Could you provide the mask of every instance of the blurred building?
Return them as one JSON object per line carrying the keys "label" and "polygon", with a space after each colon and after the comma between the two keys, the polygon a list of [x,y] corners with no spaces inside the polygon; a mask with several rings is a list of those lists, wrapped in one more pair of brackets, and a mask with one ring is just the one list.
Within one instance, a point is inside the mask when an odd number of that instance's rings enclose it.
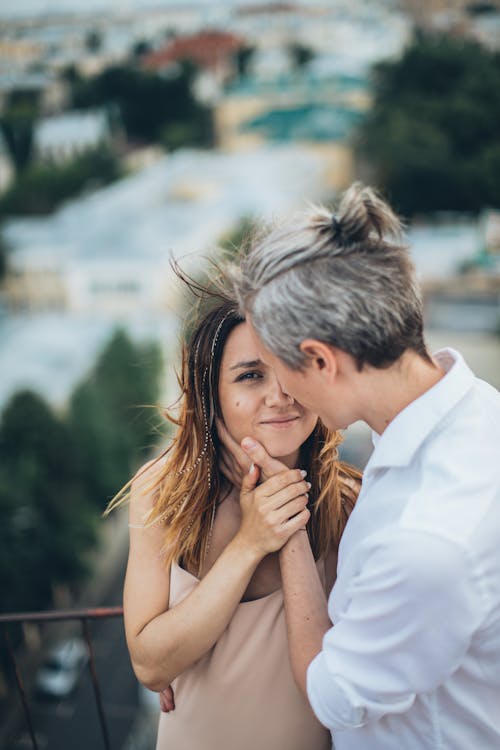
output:
{"label": "blurred building", "polygon": [[26,39],[16,39],[0,38],[0,67],[4,69],[8,66],[10,70],[19,70],[23,69],[27,66],[39,62],[43,49],[43,45],[34,40]]}
{"label": "blurred building", "polygon": [[36,98],[41,112],[47,115],[62,110],[67,102],[67,87],[65,83],[52,74],[44,71],[35,72],[10,70],[6,71],[0,70],[0,110],[2,109],[7,98],[13,92],[19,93],[24,92]]}
{"label": "blurred building", "polygon": [[363,76],[345,75],[341,73],[323,74],[312,64],[299,75],[291,70],[275,78],[266,79],[253,74],[227,91],[224,99],[219,102],[215,111],[217,142],[221,148],[229,151],[248,150],[257,147],[265,142],[284,143],[298,143],[318,154],[324,163],[324,182],[331,191],[344,188],[353,179],[353,160],[350,139],[355,128],[366,112],[370,102],[370,98],[367,78]]}
{"label": "blurred building", "polygon": [[500,252],[494,250],[500,247],[499,227],[496,222],[500,212],[488,211],[478,219],[450,216],[438,222],[419,224],[408,231],[408,243],[423,287],[425,307],[425,323],[427,328],[478,334],[497,334],[500,329]]}
{"label": "blurred building", "polygon": [[159,313],[174,309],[177,303],[170,262],[172,257],[183,258],[199,267],[216,246],[219,238],[245,216],[267,217],[300,206],[304,200],[321,194],[322,161],[299,147],[290,145],[276,150],[268,147],[247,155],[189,151],[179,151],[130,176],[92,194],[71,202],[49,217],[13,220],[6,225],[5,235],[11,251],[10,272],[5,283],[5,298],[10,308],[19,311],[56,310],[118,318],[139,312]]}
{"label": "blurred building", "polygon": [[[224,106],[218,114],[218,123],[224,129],[220,147],[232,149],[254,148],[259,144],[269,140],[280,143],[296,142],[318,155],[323,165],[322,181],[329,191],[342,190],[352,181],[354,174],[353,154],[348,139],[356,113],[343,113],[338,110],[311,104],[280,110],[272,109],[265,112],[261,102],[251,103],[262,111],[255,117],[241,122],[236,118],[247,115],[250,102],[245,102],[243,106]],[[231,132],[230,127],[234,122],[236,129]],[[328,134],[324,135],[323,124]]]}
{"label": "blurred building", "polygon": [[44,161],[56,163],[61,163],[74,158],[111,142],[111,131],[106,113],[102,110],[68,111],[62,114],[44,118],[37,122],[34,134],[34,148],[36,157]]}
{"label": "blurred building", "polygon": [[252,150],[267,142],[282,143],[297,143],[315,153],[324,165],[323,180],[331,192],[345,188],[353,180],[354,170],[351,136],[371,104],[369,72],[374,62],[399,54],[409,36],[409,21],[398,11],[383,4],[368,4],[355,0],[351,2],[341,0],[334,4],[265,3],[244,5],[238,9],[232,22],[232,28],[247,39],[254,51],[243,76],[226,88],[225,94],[216,105],[215,118],[217,141],[221,148],[229,151]]}
{"label": "blurred building", "polygon": [[401,4],[404,9],[410,16],[415,26],[422,29],[430,29],[443,22],[442,19],[456,20],[461,17],[468,3],[468,0],[402,0]]}
{"label": "blurred building", "polygon": [[12,312],[26,311],[61,310],[68,308],[67,292],[63,274],[51,247],[24,248],[10,255],[8,274],[4,284],[4,296]]}
{"label": "blurred building", "polygon": [[197,79],[197,88],[201,98],[207,101],[214,101],[221,95],[224,84],[236,74],[236,53],[245,46],[245,39],[229,32],[217,30],[204,30],[195,34],[177,37],[171,40],[161,48],[143,56],[140,64],[146,69],[159,73],[166,74],[179,64],[188,61],[194,64],[198,70]]}

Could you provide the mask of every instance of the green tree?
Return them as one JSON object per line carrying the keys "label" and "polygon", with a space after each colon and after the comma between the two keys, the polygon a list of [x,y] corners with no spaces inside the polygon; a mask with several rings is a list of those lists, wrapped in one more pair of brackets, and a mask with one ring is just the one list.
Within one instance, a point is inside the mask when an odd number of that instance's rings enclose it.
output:
{"label": "green tree", "polygon": [[88,51],[94,53],[98,52],[101,50],[103,42],[102,34],[99,30],[95,29],[91,29],[86,35],[85,40],[85,46]]}
{"label": "green tree", "polygon": [[176,128],[174,136],[176,145],[180,139],[180,145],[194,145],[209,146],[213,144],[213,132],[211,111],[197,102],[192,92],[195,69],[191,62],[187,61],[180,65],[178,71],[167,77],[130,67],[122,66],[110,67],[94,78],[79,82],[73,88],[73,104],[78,108],[104,106],[118,112],[128,139],[149,142],[161,142],[165,135],[165,130]]}
{"label": "green tree", "polygon": [[419,34],[398,61],[379,64],[374,71],[374,103],[372,111],[362,125],[357,141],[358,152],[370,167],[373,180],[387,193],[402,212],[408,215],[440,210],[478,211],[486,205],[500,205],[500,132],[498,126],[500,119],[500,55],[490,52],[472,41],[460,40],[439,34],[425,35]]}
{"label": "green tree", "polygon": [[8,248],[2,231],[2,227],[0,224],[0,284],[7,271],[8,259],[7,260],[8,252]]}
{"label": "green tree", "polygon": [[81,83],[82,77],[78,69],[74,64],[70,64],[61,71],[61,79],[69,85],[71,86],[75,86]]}
{"label": "green tree", "polygon": [[132,54],[133,58],[140,58],[145,55],[152,51],[152,45],[148,40],[144,39],[139,39],[133,44],[132,49]]}
{"label": "green tree", "polygon": [[253,219],[249,217],[242,217],[233,228],[230,232],[222,236],[219,241],[219,247],[221,248],[224,261],[231,260],[235,258],[243,247],[246,247],[247,243],[251,240],[255,232],[255,223]]}
{"label": "green tree", "polygon": [[44,215],[52,212],[64,201],[80,193],[89,187],[94,189],[112,182],[121,175],[120,163],[112,150],[103,147],[89,152],[60,165],[37,164],[23,171],[0,199],[0,216],[23,215]]}
{"label": "green tree", "polygon": [[245,76],[248,72],[249,67],[253,57],[255,53],[255,46],[246,45],[239,48],[238,49],[235,54],[235,58],[237,71],[239,77]]}
{"label": "green tree", "polygon": [[91,512],[81,490],[77,456],[71,433],[63,422],[53,414],[43,400],[33,393],[25,391],[14,395],[4,410],[0,430],[0,503],[2,518],[0,529],[0,577],[3,581],[1,606],[5,611],[44,607],[50,602],[54,585],[74,583],[87,572],[83,561],[85,553],[96,540],[96,514]]}
{"label": "green tree", "polygon": [[124,331],[118,330],[103,351],[92,373],[75,391],[71,400],[69,414],[69,424],[77,442],[86,496],[103,510],[106,503],[130,477],[137,464],[150,451],[156,437],[155,421],[156,413],[153,407],[157,404],[162,361],[158,346],[154,344],[135,345]]}
{"label": "green tree", "polygon": [[120,429],[104,392],[94,381],[86,381],[77,387],[71,398],[69,424],[73,432],[79,455],[83,482],[86,496],[90,499],[94,506],[103,510],[106,502],[124,482],[130,470],[130,454],[133,448],[130,442],[128,434]]}
{"label": "green tree", "polygon": [[99,359],[95,371],[95,380],[106,394],[116,419],[130,435],[137,452],[148,452],[152,446],[149,441],[152,435],[152,426],[150,422],[149,408],[157,403],[159,392],[159,380],[162,364],[160,351],[156,344],[134,344],[125,331],[119,328],[114,334]]}
{"label": "green tree", "polygon": [[314,58],[315,54],[311,48],[300,43],[295,43],[289,44],[288,51],[291,58],[294,69],[301,69],[308,65],[309,62]]}
{"label": "green tree", "polygon": [[38,113],[38,96],[31,92],[12,92],[9,96],[0,117],[0,129],[15,168],[17,172],[22,172],[29,164],[32,158],[34,137],[34,128]]}

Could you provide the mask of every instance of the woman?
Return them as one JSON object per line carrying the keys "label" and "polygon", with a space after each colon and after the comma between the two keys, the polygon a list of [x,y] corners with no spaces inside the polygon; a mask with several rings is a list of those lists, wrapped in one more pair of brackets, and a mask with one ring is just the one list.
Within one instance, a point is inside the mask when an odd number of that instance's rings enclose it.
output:
{"label": "woman", "polygon": [[[174,439],[164,455],[142,469],[132,483],[130,493],[130,550],[124,593],[125,630],[132,663],[138,679],[149,688],[160,692],[173,682],[176,709],[161,715],[157,750],[320,750],[330,747],[330,736],[315,718],[296,687],[290,670],[277,550],[305,524],[326,591],[331,588],[335,575],[337,544],[357,493],[358,472],[337,462],[335,447],[340,437],[328,433],[315,417],[282,392],[273,371],[261,362],[248,327],[231,300],[221,299],[197,324],[183,356],[181,410]],[[217,421],[235,442],[252,435],[288,468],[258,485],[259,468],[251,466],[239,488],[229,480],[232,475],[221,463],[223,452],[217,429]]]}

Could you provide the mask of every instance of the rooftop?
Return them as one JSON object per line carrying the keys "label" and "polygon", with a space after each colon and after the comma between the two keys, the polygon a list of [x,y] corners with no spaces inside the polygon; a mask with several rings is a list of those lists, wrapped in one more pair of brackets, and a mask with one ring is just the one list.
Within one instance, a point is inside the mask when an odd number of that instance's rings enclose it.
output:
{"label": "rooftop", "polygon": [[162,49],[153,52],[144,56],[142,63],[145,68],[153,70],[160,70],[175,62],[190,59],[201,67],[210,69],[217,68],[228,57],[245,44],[244,39],[233,34],[215,30],[207,30],[193,35],[176,38],[169,44]]}

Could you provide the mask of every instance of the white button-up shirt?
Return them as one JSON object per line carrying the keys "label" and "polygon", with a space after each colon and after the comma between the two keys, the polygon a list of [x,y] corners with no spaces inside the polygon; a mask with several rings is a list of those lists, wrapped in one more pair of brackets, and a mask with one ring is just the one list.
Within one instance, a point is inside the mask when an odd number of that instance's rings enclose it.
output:
{"label": "white button-up shirt", "polygon": [[375,449],[365,471],[361,493],[344,532],[339,551],[338,578],[329,598],[328,611],[334,626],[325,634],[322,650],[309,666],[307,683],[310,702],[319,720],[331,729],[336,750],[500,750],[500,396],[495,389],[475,377],[458,353],[445,349],[435,356],[447,374],[432,388],[397,415],[381,436],[375,436]]}

